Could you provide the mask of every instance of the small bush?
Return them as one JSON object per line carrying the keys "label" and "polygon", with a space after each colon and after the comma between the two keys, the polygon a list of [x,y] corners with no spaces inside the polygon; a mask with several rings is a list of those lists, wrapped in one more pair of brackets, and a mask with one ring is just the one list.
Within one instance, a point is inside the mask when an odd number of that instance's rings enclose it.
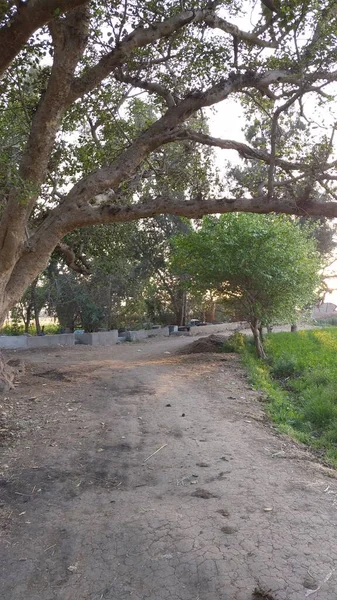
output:
{"label": "small bush", "polygon": [[240,353],[243,352],[246,346],[246,341],[247,339],[245,335],[239,332],[235,332],[229,339],[235,349],[235,353],[236,352]]}
{"label": "small bush", "polygon": [[283,379],[300,375],[303,370],[299,365],[297,360],[293,357],[289,356],[290,357],[283,357],[281,356],[273,363],[270,371],[271,375],[274,379]]}
{"label": "small bush", "polygon": [[304,420],[309,421],[313,428],[321,430],[328,426],[337,419],[337,414],[336,393],[334,389],[330,387],[324,387],[317,386],[316,388],[310,389],[307,392],[304,401],[303,412]]}
{"label": "small bush", "polygon": [[241,353],[244,351],[246,344],[246,336],[241,333],[237,332],[232,335],[226,340],[224,342],[221,351],[225,353]]}

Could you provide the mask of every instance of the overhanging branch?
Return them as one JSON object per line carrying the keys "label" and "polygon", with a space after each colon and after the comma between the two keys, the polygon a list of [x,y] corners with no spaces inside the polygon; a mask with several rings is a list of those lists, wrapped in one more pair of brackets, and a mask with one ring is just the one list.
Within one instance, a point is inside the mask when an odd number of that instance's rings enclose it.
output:
{"label": "overhanging branch", "polygon": [[[272,158],[270,154],[261,150],[256,149],[244,143],[214,137],[187,129],[184,129],[177,135],[176,140],[182,140],[187,139],[201,144],[224,149],[237,151],[242,158],[247,159],[257,159],[267,164],[271,164]],[[296,170],[303,170],[309,168],[309,164],[298,162],[292,162],[277,158],[275,158],[275,164],[287,171]]]}
{"label": "overhanging branch", "polygon": [[135,50],[149,45],[162,38],[167,38],[174,33],[179,31],[188,25],[193,24],[197,25],[204,23],[210,27],[214,28],[218,28],[245,41],[256,44],[260,46],[275,47],[274,43],[269,43],[262,40],[255,34],[251,34],[240,30],[240,29],[217,16],[212,9],[205,9],[184,11],[166,20],[152,24],[151,27],[146,28],[140,27],[136,29],[119,42],[118,46],[99,60],[97,64],[90,68],[81,76],[75,79],[68,99],[68,106],[70,106],[75,100],[94,89],[109,75],[117,68],[122,66]]}
{"label": "overhanging branch", "polygon": [[11,20],[0,28],[0,77],[18,54],[35,31],[55,18],[56,11],[60,15],[86,3],[87,0],[36,0],[33,2],[20,2],[17,11]]}

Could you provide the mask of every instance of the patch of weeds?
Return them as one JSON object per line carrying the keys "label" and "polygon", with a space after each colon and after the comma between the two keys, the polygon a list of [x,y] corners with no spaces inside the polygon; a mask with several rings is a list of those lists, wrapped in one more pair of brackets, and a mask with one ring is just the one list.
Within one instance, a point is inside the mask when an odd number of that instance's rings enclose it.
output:
{"label": "patch of weeds", "polygon": [[229,339],[233,345],[235,349],[235,351],[239,353],[244,351],[246,343],[246,339],[247,339],[245,335],[239,332],[235,332]]}
{"label": "patch of weeds", "polygon": [[296,377],[300,375],[303,371],[303,367],[300,366],[294,357],[290,356],[281,356],[275,360],[275,361],[272,365],[270,372],[271,376],[275,379],[284,379],[292,377]]}
{"label": "patch of weeds", "polygon": [[239,353],[243,352],[246,344],[246,336],[241,333],[237,332],[232,335],[226,340],[225,340],[221,349],[221,352],[228,353]]}
{"label": "patch of weeds", "polygon": [[296,333],[274,333],[267,336],[265,346],[269,361],[257,360],[253,347],[247,343],[243,355],[243,359],[249,373],[252,384],[266,393],[267,397],[266,408],[271,418],[278,426],[279,430],[310,446],[323,458],[333,466],[337,466],[337,363],[336,359],[337,347],[337,330],[331,328],[311,331],[300,331]]}
{"label": "patch of weeds", "polygon": [[336,393],[334,390],[329,387],[318,386],[313,388],[309,388],[306,392],[305,402],[303,408],[303,420],[309,422],[312,426],[314,430],[322,431],[330,426],[328,424],[335,422],[337,425],[337,414]]}

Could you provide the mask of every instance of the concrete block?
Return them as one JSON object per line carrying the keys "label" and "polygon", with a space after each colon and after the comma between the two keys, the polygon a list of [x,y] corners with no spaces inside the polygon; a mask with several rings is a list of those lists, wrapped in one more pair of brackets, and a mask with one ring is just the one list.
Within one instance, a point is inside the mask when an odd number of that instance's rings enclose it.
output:
{"label": "concrete block", "polygon": [[127,331],[126,334],[126,340],[129,341],[139,341],[148,338],[149,330],[146,330],[142,329],[144,330]]}
{"label": "concrete block", "polygon": [[118,343],[118,330],[112,330],[104,332],[82,333],[75,333],[75,338],[77,343],[86,345],[97,346],[109,346]]}
{"label": "concrete block", "polygon": [[27,348],[39,348],[59,346],[73,346],[75,342],[75,337],[73,333],[69,334],[62,334],[39,336],[26,337],[27,343]]}
{"label": "concrete block", "polygon": [[162,328],[148,330],[148,336],[149,338],[158,337],[168,337],[169,335],[169,327],[167,326],[165,327],[160,327]]}
{"label": "concrete block", "polygon": [[27,342],[28,336],[0,336],[0,348],[3,349],[26,349],[27,347]]}

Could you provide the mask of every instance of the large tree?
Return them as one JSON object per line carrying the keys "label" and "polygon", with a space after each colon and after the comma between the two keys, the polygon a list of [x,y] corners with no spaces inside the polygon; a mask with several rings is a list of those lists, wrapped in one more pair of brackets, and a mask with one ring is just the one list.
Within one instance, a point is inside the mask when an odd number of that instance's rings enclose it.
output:
{"label": "large tree", "polygon": [[[31,0],[15,2],[5,0],[0,7],[0,126],[0,324],[9,309],[46,265],[50,255],[58,245],[72,264],[76,263],[71,251],[61,240],[71,231],[94,224],[129,221],[165,213],[197,217],[207,213],[241,211],[337,216],[334,187],[337,177],[333,149],[333,136],[315,136],[312,142],[298,143],[296,126],[287,127],[306,117],[305,99],[310,99],[311,110],[317,103],[329,103],[329,86],[337,80],[336,20],[336,1],[291,0],[280,3],[256,3],[227,0],[177,2],[173,0],[91,0]],[[191,190],[190,194],[153,193],[148,183],[156,177],[165,146],[172,142],[184,144],[187,150],[189,142],[235,150],[243,160],[249,158],[266,167],[266,178],[254,190],[218,197],[215,190]],[[267,141],[258,146],[210,137],[194,118],[206,108],[227,100],[234,96],[266,123]],[[136,97],[141,93],[149,96],[148,106],[140,115]],[[324,202],[318,200],[317,187],[325,190]]]}
{"label": "large tree", "polygon": [[236,319],[246,321],[250,324],[259,357],[265,358],[260,332],[263,325],[281,322],[290,323],[296,317],[297,311],[314,304],[321,280],[320,273],[321,262],[314,239],[309,235],[310,231],[288,217],[282,216],[233,214],[219,217],[205,217],[200,228],[176,239],[173,263],[177,273],[185,275],[186,286],[193,291],[201,293],[212,292],[222,301]]}

